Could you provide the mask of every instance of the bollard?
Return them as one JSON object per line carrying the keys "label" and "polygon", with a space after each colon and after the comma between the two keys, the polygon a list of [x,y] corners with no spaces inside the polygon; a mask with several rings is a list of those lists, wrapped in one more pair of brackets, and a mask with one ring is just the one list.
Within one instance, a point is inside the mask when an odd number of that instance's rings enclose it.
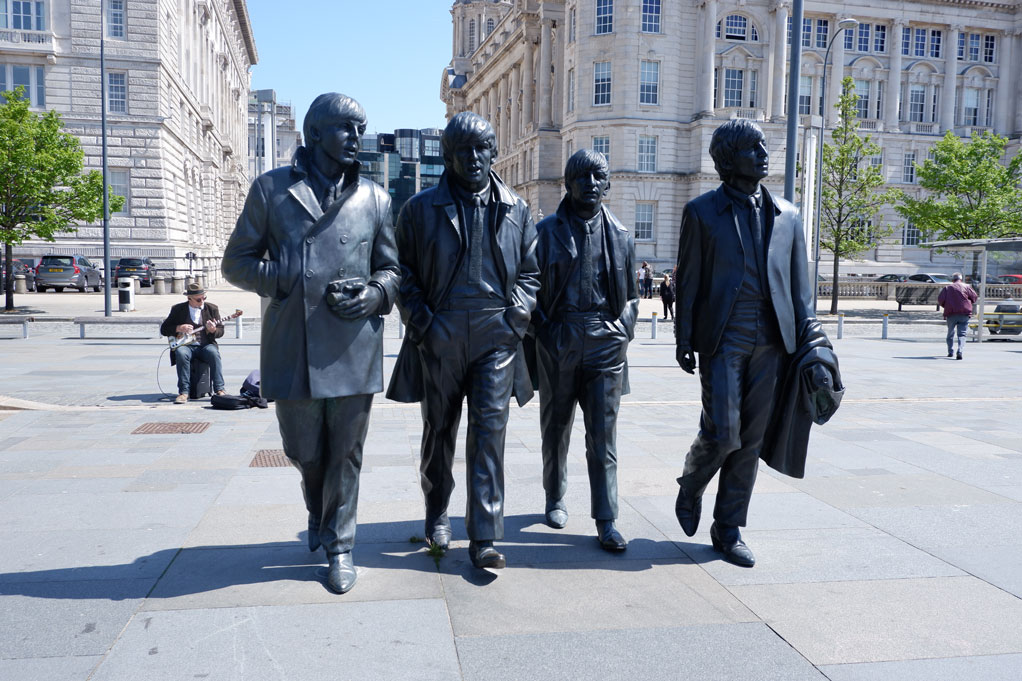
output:
{"label": "bollard", "polygon": [[141,287],[140,278],[137,276],[132,276],[131,278],[133,281],[133,288],[136,295],[140,293]]}
{"label": "bollard", "polygon": [[882,339],[888,339],[888,321],[889,315],[885,313],[882,320]]}
{"label": "bollard", "polygon": [[236,339],[242,339],[243,335],[243,317],[239,315],[239,316],[235,318],[235,329]]}
{"label": "bollard", "polygon": [[14,277],[14,290],[16,294],[26,294],[28,291],[26,282],[25,275],[19,275],[15,274]]}
{"label": "bollard", "polygon": [[842,339],[843,335],[844,313],[838,313],[837,332],[837,339]]}
{"label": "bollard", "polygon": [[163,295],[167,293],[167,285],[166,278],[161,276],[162,277],[155,277],[153,280],[153,291],[154,295]]}
{"label": "bollard", "polygon": [[654,311],[651,318],[651,339],[657,339],[657,329],[658,313]]}
{"label": "bollard", "polygon": [[175,294],[183,294],[185,291],[185,279],[183,275],[177,275],[175,274],[172,279],[171,292]]}

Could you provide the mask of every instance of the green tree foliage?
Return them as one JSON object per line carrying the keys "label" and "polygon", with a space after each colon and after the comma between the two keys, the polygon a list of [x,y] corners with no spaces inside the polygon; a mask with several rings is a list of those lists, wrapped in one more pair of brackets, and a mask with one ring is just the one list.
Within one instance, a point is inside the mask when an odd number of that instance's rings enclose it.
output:
{"label": "green tree foliage", "polygon": [[823,150],[820,246],[833,254],[833,286],[830,313],[835,315],[838,310],[838,280],[840,263],[843,258],[851,258],[877,245],[893,230],[880,221],[879,214],[883,206],[894,201],[896,196],[892,190],[879,191],[886,184],[881,167],[872,165],[870,157],[881,154],[881,147],[868,136],[858,135],[858,100],[852,78],[846,77],[842,83],[843,92],[836,106],[839,113],[838,124],[832,134],[833,144],[824,143]]}
{"label": "green tree foliage", "polygon": [[[918,184],[928,192],[919,199],[900,191],[897,211],[923,232],[938,240],[995,238],[1022,235],[1022,191],[1019,187],[1022,176],[1022,156],[1016,155],[1005,164],[1003,160],[1008,139],[986,131],[965,141],[949,131],[932,149],[932,157],[917,167]],[[978,254],[973,257],[973,275],[978,277]]]}
{"label": "green tree foliage", "polygon": [[[3,244],[6,275],[5,310],[14,310],[13,285],[13,248],[32,236],[54,242],[57,233],[75,231],[75,222],[94,222],[102,218],[103,175],[98,171],[83,173],[84,154],[76,136],[61,131],[62,123],[60,116],[52,110],[41,115],[31,112],[23,88],[2,93],[4,101],[0,106],[0,240]],[[110,211],[121,210],[124,198],[110,195]]]}

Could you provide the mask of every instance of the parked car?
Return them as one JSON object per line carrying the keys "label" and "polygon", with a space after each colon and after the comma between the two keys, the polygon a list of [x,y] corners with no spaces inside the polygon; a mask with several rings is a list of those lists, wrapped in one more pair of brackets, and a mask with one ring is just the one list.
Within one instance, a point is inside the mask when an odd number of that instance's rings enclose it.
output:
{"label": "parked car", "polygon": [[[26,265],[21,261],[16,258],[13,262],[13,271],[15,276],[20,275],[25,276],[26,286],[28,291],[36,291],[36,278],[34,270]],[[0,266],[0,291],[6,291],[6,266],[4,261]],[[1,262],[6,260],[0,257]]]}
{"label": "parked car", "polygon": [[1000,283],[1005,284],[1018,285],[1022,285],[1022,274],[1005,274],[1007,275],[1002,275],[997,278]]}
{"label": "parked car", "polygon": [[938,273],[918,273],[909,276],[907,281],[930,283],[936,283],[947,284],[951,283],[951,279],[949,275]]}
{"label": "parked car", "polygon": [[95,292],[99,292],[103,283],[103,277],[98,267],[83,255],[43,255],[36,271],[36,286],[38,291],[44,292],[51,287],[61,293],[65,288],[75,288],[82,292],[88,287],[92,287]]}
{"label": "parked car", "polygon": [[874,279],[874,281],[879,282],[902,282],[906,281],[908,277],[906,275],[896,274],[885,274],[879,276]]}
{"label": "parked car", "polygon": [[120,258],[114,270],[115,278],[137,276],[141,286],[146,287],[152,286],[154,278],[158,275],[157,267],[150,257],[126,257]]}
{"label": "parked car", "polygon": [[36,269],[38,262],[38,260],[34,258],[22,257],[20,258],[15,258],[15,260],[22,262],[25,266],[32,270],[33,274],[35,274]]}

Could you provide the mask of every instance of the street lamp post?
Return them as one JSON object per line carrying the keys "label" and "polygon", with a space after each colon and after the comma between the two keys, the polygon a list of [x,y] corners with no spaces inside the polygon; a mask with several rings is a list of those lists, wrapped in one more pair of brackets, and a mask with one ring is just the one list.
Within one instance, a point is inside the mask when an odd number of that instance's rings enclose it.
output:
{"label": "street lamp post", "polygon": [[[845,30],[855,28],[859,22],[853,18],[847,18],[839,21],[835,32],[828,42],[823,65],[823,73],[821,83],[821,98],[824,103],[817,142],[818,146],[816,173],[815,212],[814,255],[813,306],[814,315],[816,310],[818,298],[820,246],[822,222],[822,209],[823,151],[826,110],[826,99],[827,67],[833,42],[842,36]],[[838,282],[834,282],[835,287]]]}
{"label": "street lamp post", "polygon": [[106,0],[100,0],[100,39],[101,125],[102,165],[103,199],[103,249],[104,271],[104,316],[112,316],[111,295],[111,275],[109,209],[108,161],[107,138],[107,104],[105,70],[105,9]]}

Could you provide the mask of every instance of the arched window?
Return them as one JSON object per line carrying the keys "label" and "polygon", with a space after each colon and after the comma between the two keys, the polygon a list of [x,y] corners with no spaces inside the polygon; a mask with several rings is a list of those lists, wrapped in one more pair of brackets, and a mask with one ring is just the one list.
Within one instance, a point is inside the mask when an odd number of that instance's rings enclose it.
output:
{"label": "arched window", "polygon": [[495,22],[493,18],[489,18],[486,23],[486,36],[490,35],[493,31],[495,26]]}
{"label": "arched window", "polygon": [[476,25],[475,20],[470,20],[469,24],[468,35],[468,50],[470,54],[475,50]]}
{"label": "arched window", "polygon": [[716,26],[716,38],[728,40],[759,42],[758,32],[754,25],[749,22],[748,18],[742,15],[733,14],[727,16],[722,22],[718,22]]}

